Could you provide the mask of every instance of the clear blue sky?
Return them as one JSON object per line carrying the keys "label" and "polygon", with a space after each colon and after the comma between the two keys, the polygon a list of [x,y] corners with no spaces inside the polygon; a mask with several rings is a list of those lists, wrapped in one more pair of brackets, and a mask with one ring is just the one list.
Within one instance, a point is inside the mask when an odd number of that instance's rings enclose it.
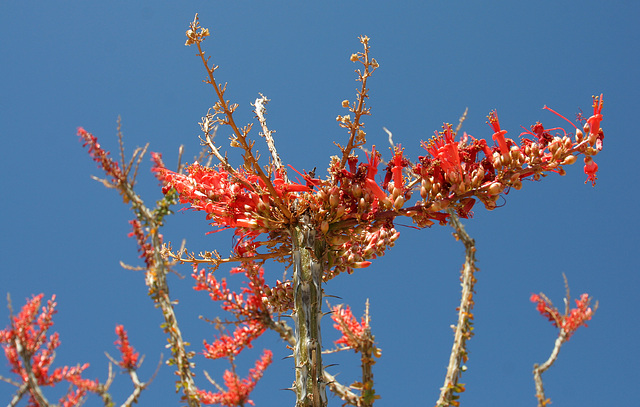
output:
{"label": "clear blue sky", "polygon": [[[542,290],[560,305],[564,291],[562,273],[567,274],[574,298],[587,291],[601,302],[591,326],[580,330],[563,348],[557,364],[543,377],[554,406],[638,405],[639,320],[635,303],[640,283],[638,262],[638,191],[635,178],[635,118],[638,114],[639,6],[634,2],[351,2],[133,2],[3,2],[0,6],[0,137],[1,196],[0,294],[11,293],[16,308],[34,293],[57,294],[59,304],[55,327],[62,337],[57,364],[91,363],[87,377],[105,379],[108,367],[104,351],[116,356],[114,326],[124,323],[136,348],[147,357],[140,373],[144,380],[153,373],[166,342],[158,328],[162,318],[147,296],[142,273],[120,269],[119,261],[140,265],[134,240],[126,238],[132,215],[116,193],[89,179],[91,174],[101,175],[76,138],[76,127],[82,126],[99,137],[104,147],[117,153],[116,120],[121,115],[127,151],[150,142],[150,150],[162,152],[168,165],[175,165],[178,145],[185,145],[186,160],[198,153],[198,121],[215,101],[193,48],[184,47],[184,32],[196,11],[213,34],[205,48],[219,66],[218,80],[229,83],[228,97],[239,104],[238,121],[251,122],[250,104],[261,92],[270,98],[268,118],[283,160],[299,169],[325,169],[346,133],[335,124],[342,100],[354,98],[356,84],[349,54],[360,50],[357,35],[371,36],[372,53],[381,66],[370,82],[372,115],[366,121],[369,142],[386,149],[385,125],[413,159],[425,153],[418,146],[446,121],[455,122],[467,106],[470,110],[464,130],[477,137],[490,137],[485,115],[494,107],[512,138],[538,119],[551,127],[564,123],[541,107],[546,104],[571,117],[581,108],[589,114],[592,94],[604,93],[605,148],[597,158],[600,169],[597,187],[585,186],[581,164],[569,168],[566,177],[553,176],[508,194],[504,207],[489,213],[478,207],[466,227],[477,242],[479,265],[475,314],[476,335],[469,344],[470,360],[462,380],[467,386],[462,405],[487,406],[535,405],[531,366],[548,358],[557,331],[537,314],[528,297]],[[373,329],[383,354],[374,371],[380,406],[434,404],[442,384],[451,344],[463,250],[445,226],[418,231],[400,225],[401,236],[395,248],[367,269],[332,280],[325,292],[341,297],[359,315],[370,297]],[[275,361],[252,396],[259,406],[294,405],[294,395],[281,389],[290,387],[295,369],[276,335],[269,333],[239,361],[243,376],[264,347],[275,351]],[[203,339],[212,340],[213,329],[197,316],[214,317],[219,311],[205,294],[193,292],[189,267],[179,269],[186,279],[170,278],[185,334],[199,353]],[[201,214],[186,211],[171,217],[164,238],[179,243],[185,237],[191,250],[231,249],[231,235],[210,235]],[[177,405],[171,369],[165,366],[139,401],[142,406]],[[345,384],[356,380],[360,361],[347,355],[326,359]],[[150,203],[161,195],[146,163],[137,188]],[[197,359],[198,384],[207,389],[203,369],[220,381],[225,364]],[[129,392],[128,377],[118,376],[112,390],[119,404]],[[0,402],[7,402],[12,387],[0,382]],[[337,337],[326,318],[325,347]],[[266,270],[270,281],[280,278],[283,271],[274,266]],[[0,327],[8,322],[3,298]],[[330,406],[341,406],[341,400],[330,397]],[[0,375],[9,373],[3,361]],[[87,405],[100,405],[95,397]]]}

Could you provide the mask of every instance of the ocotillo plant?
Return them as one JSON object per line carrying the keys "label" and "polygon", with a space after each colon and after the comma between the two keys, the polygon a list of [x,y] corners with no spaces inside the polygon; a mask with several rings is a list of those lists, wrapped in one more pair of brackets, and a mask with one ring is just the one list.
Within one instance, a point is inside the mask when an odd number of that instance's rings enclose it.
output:
{"label": "ocotillo plant", "polygon": [[[582,155],[587,181],[595,185],[597,167],[592,158],[602,150],[604,134],[601,128],[603,96],[593,97],[593,116],[578,119],[582,129],[548,107],[574,127],[570,132],[560,128],[547,129],[538,121],[517,140],[508,138],[495,110],[489,113],[487,122],[493,143],[460,132],[464,116],[456,127],[447,123],[429,140],[422,142],[423,155],[412,161],[400,145],[394,145],[386,163],[377,146],[368,146],[363,120],[368,114],[368,82],[380,64],[370,54],[370,38],[361,35],[362,51],[352,54],[350,60],[360,66],[355,73],[360,84],[355,99],[341,102],[346,112],[337,117],[338,126],[346,131],[346,141],[336,144],[339,154],[329,158],[327,176],[283,165],[265,118],[267,98],[262,95],[254,101],[254,111],[271,157],[261,160],[250,137],[252,125],[239,125],[233,117],[238,105],[225,99],[226,86],[215,80],[216,67],[206,55],[202,45],[211,32],[199,25],[197,15],[187,31],[186,45],[195,47],[207,73],[206,82],[214,89],[216,101],[201,121],[201,144],[217,162],[211,166],[204,158],[174,171],[167,169],[159,154],[152,153],[153,171],[162,184],[163,198],[151,210],[134,190],[137,169],[147,148],[136,150],[128,163],[121,148],[121,162],[114,161],[91,134],[80,128],[78,134],[108,178],[101,180],[106,186],[117,189],[136,214],[131,235],[136,238],[145,266],[145,280],[151,299],[161,309],[172,355],[168,363],[174,365],[178,376],[177,385],[188,405],[217,404],[239,407],[249,402],[249,394],[271,361],[272,354],[266,350],[247,379],[239,380],[233,359],[268,329],[275,330],[291,347],[295,372],[296,406],[327,406],[327,388],[351,406],[371,406],[377,398],[371,369],[380,353],[372,335],[368,314],[358,323],[347,306],[333,306],[331,316],[342,335],[337,349],[352,349],[361,354],[362,380],[346,387],[324,369],[321,325],[324,287],[339,275],[367,267],[397,241],[399,234],[394,225],[398,218],[410,218],[418,228],[450,224],[467,250],[461,278],[463,289],[449,365],[437,406],[457,405],[464,386],[458,382],[467,358],[466,343],[472,335],[475,253],[474,241],[466,233],[458,218],[470,218],[477,203],[493,211],[500,196],[523,187],[523,179],[539,180],[553,172],[562,175]],[[193,352],[187,351],[169,291],[167,274],[175,264],[191,263],[197,290],[205,291],[235,318],[226,324],[235,326],[233,333],[222,332],[214,343],[205,343],[206,358],[228,358],[234,368],[223,375],[227,388],[212,392],[201,388],[194,382]],[[34,404],[48,405],[39,387],[54,384],[42,370],[33,369],[33,361],[44,344],[44,333],[52,325],[39,323],[36,313],[41,297],[35,297],[0,336],[15,373],[20,376],[14,404],[27,393]],[[232,230],[237,240],[229,257],[215,251],[194,252],[163,243],[160,229],[172,206],[178,202],[205,213],[215,231]],[[543,295],[531,297],[540,312],[561,329],[556,349],[593,315],[586,293],[578,300],[578,308],[561,315]],[[131,405],[146,387],[135,374],[139,361],[121,325],[116,329],[122,360],[116,363],[129,372],[136,389],[124,404]],[[80,380],[81,367],[57,378],[69,381],[78,389],[61,404],[74,405],[88,392],[99,393],[107,406],[113,401],[108,391],[111,378],[104,384]],[[235,263],[232,273],[244,273],[249,282],[240,294],[229,290],[225,279],[217,279],[213,272],[226,263]],[[242,149],[242,164],[231,164],[214,137],[220,125],[232,129],[231,147]],[[273,260],[292,270],[292,277],[268,285],[262,265]],[[555,349],[551,359],[535,370],[538,405],[547,405],[540,376],[558,356]],[[294,319],[293,329],[278,316],[287,314]],[[43,317],[49,321],[54,306],[51,302]],[[53,362],[46,350],[38,361]],[[35,342],[23,333],[38,332]]]}

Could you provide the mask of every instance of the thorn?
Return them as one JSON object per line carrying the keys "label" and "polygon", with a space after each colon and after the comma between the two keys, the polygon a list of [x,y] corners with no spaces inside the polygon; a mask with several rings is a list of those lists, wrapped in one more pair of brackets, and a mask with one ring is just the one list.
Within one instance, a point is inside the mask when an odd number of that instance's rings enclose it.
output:
{"label": "thorn", "polygon": [[324,297],[336,298],[342,300],[343,298],[338,296],[325,294]]}

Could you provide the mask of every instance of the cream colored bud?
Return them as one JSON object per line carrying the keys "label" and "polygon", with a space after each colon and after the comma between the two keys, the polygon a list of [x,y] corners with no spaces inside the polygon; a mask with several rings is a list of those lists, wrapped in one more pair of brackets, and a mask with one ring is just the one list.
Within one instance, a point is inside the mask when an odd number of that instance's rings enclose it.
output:
{"label": "cream colored bud", "polygon": [[394,202],[394,208],[397,210],[401,209],[404,204],[404,198],[402,195],[398,195]]}
{"label": "cream colored bud", "polygon": [[579,129],[576,129],[576,140],[577,142],[581,142],[582,141],[584,136],[583,132]]}
{"label": "cream colored bud", "polygon": [[329,198],[329,202],[331,207],[335,207],[338,205],[339,201],[339,197],[337,193],[331,193],[330,197]]}
{"label": "cream colored bud", "polygon": [[573,155],[569,155],[571,156],[566,157],[562,163],[564,165],[570,165],[574,164],[577,160],[577,156]]}
{"label": "cream colored bud", "polygon": [[358,54],[355,53],[351,55],[350,60],[353,62],[357,62],[358,60]]}
{"label": "cream colored bud", "polygon": [[352,191],[353,196],[357,199],[361,198],[362,194],[362,188],[360,184],[355,184],[352,188],[351,193]]}
{"label": "cream colored bud", "polygon": [[489,187],[487,191],[490,195],[496,195],[501,193],[503,189],[503,188],[502,184],[498,182],[493,182]]}
{"label": "cream colored bud", "polygon": [[512,183],[511,186],[513,188],[517,190],[520,190],[522,187],[522,182],[520,180],[516,180],[518,181]]}
{"label": "cream colored bud", "polygon": [[433,184],[432,183],[429,179],[422,178],[421,184],[422,188],[423,188],[428,191],[429,190],[430,190]]}
{"label": "cream colored bud", "polygon": [[564,143],[564,146],[565,150],[566,150],[570,149],[573,145],[573,143],[570,138],[565,136],[563,139]]}
{"label": "cream colored bud", "polygon": [[348,108],[349,106],[349,100],[343,100],[342,103],[342,107],[344,108]]}
{"label": "cream colored bud", "polygon": [[495,209],[497,206],[497,204],[495,202],[491,201],[484,201],[485,208],[490,211]]}

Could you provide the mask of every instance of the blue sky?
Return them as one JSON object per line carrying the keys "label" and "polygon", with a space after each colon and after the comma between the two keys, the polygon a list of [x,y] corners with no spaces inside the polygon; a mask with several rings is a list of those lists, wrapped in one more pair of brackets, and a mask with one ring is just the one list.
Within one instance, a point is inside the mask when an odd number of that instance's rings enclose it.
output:
{"label": "blue sky", "polygon": [[[346,133],[335,124],[342,100],[354,98],[356,84],[349,54],[360,50],[357,35],[371,36],[372,53],[381,66],[370,81],[372,116],[366,119],[368,141],[386,149],[385,125],[414,159],[423,154],[419,145],[445,122],[455,122],[467,106],[470,113],[463,129],[476,137],[491,137],[485,116],[494,107],[512,138],[539,119],[550,128],[564,123],[541,107],[546,104],[571,118],[581,108],[589,114],[592,94],[604,93],[604,151],[595,159],[600,167],[596,188],[586,185],[580,163],[568,169],[566,177],[552,176],[507,195],[504,207],[489,213],[478,207],[473,218],[464,223],[477,244],[479,265],[475,314],[475,336],[471,342],[463,405],[489,406],[535,405],[531,366],[548,358],[557,331],[537,314],[528,296],[541,290],[559,305],[564,294],[562,272],[567,275],[574,298],[587,291],[601,302],[591,326],[581,329],[563,348],[557,364],[544,375],[546,389],[555,406],[637,405],[640,353],[634,343],[640,332],[635,300],[640,281],[637,262],[638,192],[635,182],[633,119],[639,106],[637,4],[633,2],[381,2],[354,3],[322,2],[68,2],[3,2],[0,6],[0,112],[1,236],[0,291],[11,294],[16,308],[35,292],[58,296],[56,327],[63,340],[56,359],[59,364],[91,363],[87,377],[105,379],[108,366],[104,351],[116,355],[114,325],[125,324],[134,346],[147,357],[140,373],[144,380],[153,373],[166,343],[159,328],[161,316],[147,297],[142,273],[120,269],[119,262],[139,264],[134,240],[126,238],[132,215],[116,193],[91,180],[90,175],[101,175],[75,137],[79,125],[98,136],[103,146],[117,153],[116,120],[121,115],[127,151],[149,142],[151,151],[162,152],[168,166],[176,162],[178,146],[184,145],[186,160],[198,154],[198,121],[215,101],[193,48],[184,47],[184,32],[196,12],[213,33],[205,48],[220,67],[216,79],[229,83],[227,97],[240,104],[237,121],[252,121],[251,103],[261,92],[271,99],[267,116],[283,160],[299,169],[325,169]],[[325,289],[362,314],[366,298],[371,298],[372,326],[383,355],[374,371],[380,406],[435,403],[448,360],[459,295],[458,273],[463,260],[463,248],[444,226],[419,231],[399,225],[401,236],[395,248],[368,268],[333,280]],[[294,367],[277,335],[267,334],[238,362],[244,375],[264,347],[274,350],[275,361],[252,396],[259,406],[293,405],[294,395],[280,389],[291,387]],[[193,292],[189,267],[170,280],[185,334],[199,353],[203,339],[211,340],[215,331],[197,316],[215,317],[218,311],[205,294]],[[210,234],[201,214],[184,211],[170,218],[164,232],[166,240],[186,242],[192,250],[231,249],[231,235]],[[178,405],[171,370],[164,366],[139,405]],[[343,383],[356,381],[360,361],[348,354],[326,359]],[[159,198],[161,193],[146,164],[137,189],[149,203]],[[197,359],[198,384],[207,389],[203,369],[220,381],[226,364]],[[128,377],[119,376],[112,390],[118,403],[129,394]],[[0,402],[8,400],[13,388],[0,382]],[[326,317],[325,346],[337,337]],[[283,274],[275,265],[266,270],[272,282]],[[2,303],[1,326],[6,326],[8,312]],[[330,397],[330,406],[341,406],[341,400]],[[100,405],[95,397],[87,405]]]}

